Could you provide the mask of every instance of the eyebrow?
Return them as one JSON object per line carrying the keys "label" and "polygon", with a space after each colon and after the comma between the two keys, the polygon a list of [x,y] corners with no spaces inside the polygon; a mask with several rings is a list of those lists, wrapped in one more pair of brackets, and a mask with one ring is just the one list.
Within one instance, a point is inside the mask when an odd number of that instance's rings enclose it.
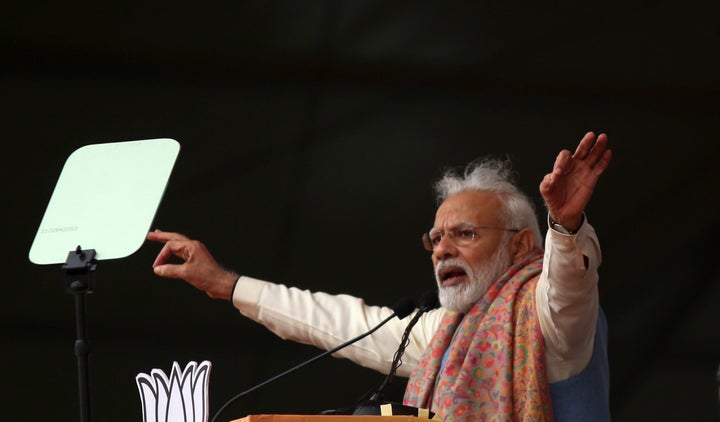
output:
{"label": "eyebrow", "polygon": [[[459,223],[458,223],[449,227],[449,229],[452,229],[464,227],[479,227],[471,223],[464,221]],[[433,228],[433,229],[440,230],[442,230],[434,227]]]}

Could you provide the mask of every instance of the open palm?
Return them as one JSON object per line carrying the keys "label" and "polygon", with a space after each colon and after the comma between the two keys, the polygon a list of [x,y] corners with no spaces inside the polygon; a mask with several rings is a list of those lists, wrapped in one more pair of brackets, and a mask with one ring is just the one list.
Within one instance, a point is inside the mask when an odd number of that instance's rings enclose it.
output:
{"label": "open palm", "polygon": [[612,154],[611,150],[607,149],[608,138],[604,133],[596,137],[593,132],[588,132],[581,140],[575,152],[571,154],[570,150],[564,150],[559,153],[554,164],[552,172],[546,175],[540,185],[540,191],[552,219],[561,225],[571,230],[577,229],[582,222],[582,215],[600,176],[609,164]]}

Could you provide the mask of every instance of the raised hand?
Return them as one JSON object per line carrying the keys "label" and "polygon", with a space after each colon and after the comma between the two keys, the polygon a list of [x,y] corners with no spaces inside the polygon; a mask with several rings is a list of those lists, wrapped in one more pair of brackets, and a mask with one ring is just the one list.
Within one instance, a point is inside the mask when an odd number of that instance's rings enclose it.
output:
{"label": "raised hand", "polygon": [[612,155],[611,150],[607,149],[608,138],[604,133],[596,137],[593,132],[588,132],[581,140],[574,153],[564,150],[559,153],[556,159],[551,173],[547,174],[540,184],[540,190],[550,215],[553,220],[569,230],[577,230],[582,222],[582,215],[596,185],[598,178],[608,166]]}
{"label": "raised hand", "polygon": [[[220,265],[200,241],[190,239],[181,234],[156,230],[148,233],[147,240],[164,243],[163,247],[157,256],[153,264],[153,271],[159,276],[184,280],[195,287],[205,292],[212,298],[231,300],[232,291],[238,276]],[[185,261],[180,264],[171,264],[167,261],[173,257],[177,257]]]}

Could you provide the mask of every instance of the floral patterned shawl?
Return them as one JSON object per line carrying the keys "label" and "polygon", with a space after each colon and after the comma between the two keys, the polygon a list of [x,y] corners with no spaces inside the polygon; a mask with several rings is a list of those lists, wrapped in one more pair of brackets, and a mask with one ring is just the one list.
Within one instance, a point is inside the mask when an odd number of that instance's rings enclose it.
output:
{"label": "floral patterned shawl", "polygon": [[[467,314],[448,313],[410,378],[405,393],[404,404],[421,408],[428,408],[446,421],[464,420],[481,421],[552,421],[553,417],[547,378],[543,338],[535,306],[534,296],[537,277],[542,268],[543,251],[537,248],[519,263],[514,265],[490,287],[486,293]],[[450,346],[445,366],[439,374],[442,357]]]}

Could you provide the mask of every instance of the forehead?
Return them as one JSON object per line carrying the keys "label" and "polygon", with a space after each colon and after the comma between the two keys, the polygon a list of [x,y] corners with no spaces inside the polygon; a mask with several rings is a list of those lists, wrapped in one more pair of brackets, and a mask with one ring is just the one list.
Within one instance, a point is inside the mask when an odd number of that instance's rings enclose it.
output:
{"label": "forehead", "polygon": [[449,197],[438,207],[435,218],[435,228],[450,227],[464,223],[475,225],[497,225],[500,221],[500,212],[502,205],[500,198],[497,194],[484,191],[476,191],[472,190],[458,193]]}

